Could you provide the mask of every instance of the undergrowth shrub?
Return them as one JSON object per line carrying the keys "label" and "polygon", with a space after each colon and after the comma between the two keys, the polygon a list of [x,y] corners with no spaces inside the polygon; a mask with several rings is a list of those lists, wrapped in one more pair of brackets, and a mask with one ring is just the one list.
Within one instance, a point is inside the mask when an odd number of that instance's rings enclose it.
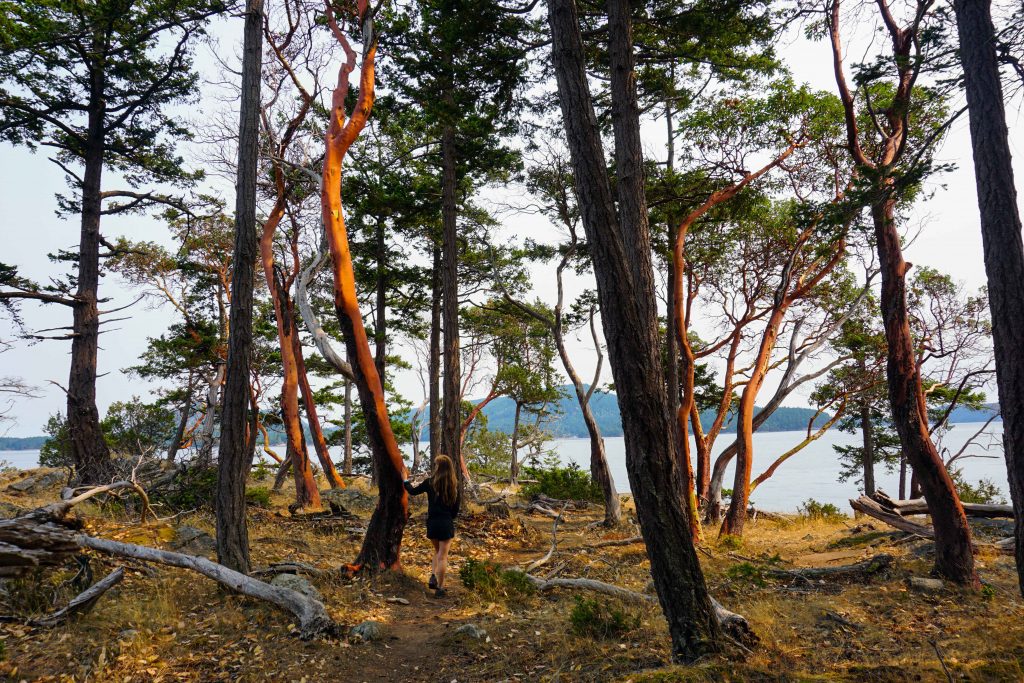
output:
{"label": "undergrowth shrub", "polygon": [[600,639],[607,639],[616,638],[638,627],[640,622],[639,617],[630,613],[608,600],[592,598],[576,597],[574,606],[569,617],[571,626],[574,633],[579,636]]}
{"label": "undergrowth shrub", "polygon": [[271,508],[271,490],[266,487],[260,486],[250,488],[246,490],[246,498],[247,504],[262,508]]}
{"label": "undergrowth shrub", "polygon": [[524,469],[525,478],[535,480],[536,483],[525,483],[521,489],[521,495],[528,497],[542,494],[552,498],[563,500],[579,500],[599,503],[603,502],[603,495],[600,486],[592,480],[590,473],[582,469],[574,462],[565,467],[559,466],[540,468],[528,467]]}
{"label": "undergrowth shrub", "polygon": [[806,519],[834,522],[845,520],[847,517],[838,507],[830,503],[821,503],[812,498],[810,498],[798,507],[799,516]]}
{"label": "undergrowth shrub", "polygon": [[159,500],[171,507],[179,510],[212,508],[216,492],[217,469],[211,468],[190,468],[180,474],[171,490],[160,494]]}
{"label": "undergrowth shrub", "polygon": [[501,599],[514,602],[525,598],[533,594],[536,589],[523,572],[505,569],[493,562],[486,560],[482,561],[470,558],[462,566],[459,571],[460,578],[464,586],[487,600],[494,601]]}

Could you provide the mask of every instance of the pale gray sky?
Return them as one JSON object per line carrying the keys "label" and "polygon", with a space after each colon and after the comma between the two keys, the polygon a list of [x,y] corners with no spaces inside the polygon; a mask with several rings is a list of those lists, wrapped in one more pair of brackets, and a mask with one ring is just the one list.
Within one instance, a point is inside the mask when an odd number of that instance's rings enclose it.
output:
{"label": "pale gray sky", "polygon": [[[45,254],[77,244],[78,218],[58,219],[54,214],[54,193],[64,186],[63,173],[42,155],[2,145],[0,149],[0,209],[5,219],[2,261],[19,265],[24,275],[43,281],[57,272]],[[930,182],[935,194],[917,209],[915,220],[923,222],[923,234],[908,250],[908,260],[916,264],[933,266],[976,288],[985,283],[968,129],[966,116],[953,127],[939,157],[956,163],[959,168]],[[64,393],[47,381],[67,383],[69,342],[50,342],[30,345],[20,341],[13,350],[0,355],[0,375],[18,375],[40,388],[40,398],[18,402],[7,415],[15,420],[5,432],[10,436],[38,435],[49,414],[64,410]],[[133,364],[144,347],[147,336],[156,336],[165,326],[171,314],[165,310],[149,310],[141,303],[132,309],[133,319],[111,325],[118,330],[101,336],[98,391],[101,412],[112,402],[138,394],[145,396],[151,388],[123,374],[120,369]],[[829,91],[834,90],[828,45],[793,36],[780,50],[798,80]],[[134,239],[167,240],[162,223],[144,216],[104,220],[104,233],[109,237],[122,234]],[[51,328],[70,323],[70,312],[59,306],[40,306],[27,302],[22,309],[29,329]],[[502,229],[511,235],[549,240],[557,233],[536,215],[510,218]],[[122,306],[136,298],[111,275],[101,282],[101,296],[114,298],[106,307]],[[579,369],[584,378],[592,375],[594,358],[588,336],[574,344]],[[1018,178],[1024,177],[1016,147],[1024,132],[1019,110],[1014,105],[1008,112]],[[535,269],[534,287],[539,296],[545,296],[554,290],[554,275],[549,271]],[[412,372],[399,379],[399,389],[416,403],[420,400],[419,382]],[[660,124],[646,128],[648,150],[663,157]],[[227,46],[238,33],[237,18],[215,29]],[[195,110],[201,117],[215,107],[204,104]],[[213,67],[211,59],[203,57],[204,72]],[[580,280],[570,288],[577,290],[590,285]]]}

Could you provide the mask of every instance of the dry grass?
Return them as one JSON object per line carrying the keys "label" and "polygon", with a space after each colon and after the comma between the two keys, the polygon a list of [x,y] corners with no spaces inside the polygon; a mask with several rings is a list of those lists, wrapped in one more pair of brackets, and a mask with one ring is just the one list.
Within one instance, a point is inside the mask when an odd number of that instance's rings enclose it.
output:
{"label": "dry grass", "polygon": [[[864,681],[947,680],[935,648],[956,680],[987,681],[1024,680],[1024,607],[1017,591],[1011,556],[979,555],[980,574],[990,588],[979,594],[954,590],[926,596],[907,589],[908,576],[928,576],[930,561],[915,554],[914,544],[892,545],[893,536],[839,522],[800,520],[752,523],[741,543],[709,541],[701,557],[712,592],[728,607],[747,616],[762,642],[745,660],[713,659],[691,667],[667,666],[670,648],[659,610],[628,608],[630,630],[608,641],[574,636],[568,619],[576,597],[566,592],[485,599],[458,583],[458,568],[469,557],[520,566],[544,554],[550,541],[550,520],[541,517],[496,519],[471,505],[453,550],[452,595],[441,603],[425,595],[431,547],[423,536],[423,505],[414,507],[403,556],[406,574],[351,580],[335,570],[355,557],[361,538],[343,529],[320,529],[279,516],[290,500],[288,491],[272,496],[272,510],[253,510],[249,532],[256,565],[286,560],[303,561],[329,572],[316,582],[334,619],[348,627],[370,618],[385,624],[387,638],[370,644],[338,640],[301,642],[286,615],[260,602],[225,593],[207,579],[178,569],[129,565],[128,577],[87,615],[65,626],[38,631],[19,624],[0,625],[0,680],[77,681],[363,681],[621,680],[642,681]],[[588,526],[601,516],[597,511],[569,514],[559,531],[559,551],[548,566],[563,566],[561,576],[590,577],[643,592],[649,580],[646,556],[639,545],[595,549],[583,547],[599,539],[635,535],[632,525],[609,533]],[[846,563],[881,551],[898,557],[890,571],[865,583],[810,585],[763,578],[757,567]],[[121,510],[110,506],[82,508],[93,534],[153,545],[163,545],[170,537],[170,524],[139,526]],[[454,638],[454,629],[468,621],[487,629],[489,642]],[[212,530],[210,513],[198,512],[173,521]],[[52,492],[32,500],[0,494],[0,500],[27,507],[54,499]],[[46,592],[42,611],[68,599],[66,592]],[[96,556],[92,562],[99,576],[120,563]],[[387,602],[395,596],[410,600],[410,606]],[[825,616],[830,612],[851,624]]]}

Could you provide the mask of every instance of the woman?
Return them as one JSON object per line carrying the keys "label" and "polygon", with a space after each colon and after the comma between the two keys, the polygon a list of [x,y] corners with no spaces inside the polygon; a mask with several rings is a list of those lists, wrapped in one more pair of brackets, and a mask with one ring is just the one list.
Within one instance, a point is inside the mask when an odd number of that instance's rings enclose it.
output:
{"label": "woman", "polygon": [[435,590],[435,597],[443,597],[447,594],[444,587],[447,567],[447,557],[450,545],[455,533],[454,520],[458,514],[460,506],[458,479],[453,461],[446,455],[439,455],[435,458],[433,474],[417,486],[410,485],[409,480],[404,481],[405,488],[412,496],[426,492],[428,496],[427,536],[432,542],[435,552],[432,564],[432,573],[427,587]]}

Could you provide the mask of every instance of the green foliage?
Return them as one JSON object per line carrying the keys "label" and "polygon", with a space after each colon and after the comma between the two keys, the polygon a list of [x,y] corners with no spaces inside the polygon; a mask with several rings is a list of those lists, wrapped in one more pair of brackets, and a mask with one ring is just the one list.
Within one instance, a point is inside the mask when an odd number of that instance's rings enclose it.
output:
{"label": "green foliage", "polygon": [[464,586],[484,598],[492,601],[501,599],[511,602],[519,601],[535,593],[535,588],[523,572],[505,569],[491,561],[468,558],[459,571],[460,578]]}
{"label": "green foliage", "polygon": [[733,550],[737,550],[743,548],[743,539],[742,537],[730,534],[723,534],[717,540],[717,544],[719,548]]}
{"label": "green foliage", "polygon": [[950,474],[961,502],[966,503],[989,504],[1005,504],[1005,500],[998,486],[991,480],[982,478],[975,484],[971,484],[964,476],[960,469],[952,469]]}
{"label": "green foliage", "polygon": [[62,413],[58,412],[50,416],[43,430],[48,437],[40,449],[39,464],[45,467],[71,467],[73,463],[71,452],[71,443],[67,423]]}
{"label": "green foliage", "polygon": [[582,469],[575,463],[571,463],[566,467],[556,466],[549,468],[524,468],[525,478],[535,480],[537,483],[524,483],[521,489],[521,494],[525,496],[531,496],[543,494],[553,498],[564,500],[583,500],[598,503],[603,502],[603,494],[600,487],[591,478],[590,473]]}
{"label": "green foliage", "polygon": [[216,468],[192,468],[187,470],[179,476],[174,488],[158,496],[160,501],[177,510],[210,509],[213,505],[216,490],[217,472]]}
{"label": "green foliage", "polygon": [[572,630],[577,636],[599,639],[610,639],[619,637],[641,625],[639,616],[630,613],[608,600],[595,598],[586,598],[577,596],[569,618]]}
{"label": "green foliage", "polygon": [[143,403],[139,397],[135,396],[130,401],[112,403],[101,425],[109,447],[115,453],[135,455],[152,453],[159,449],[166,447],[176,431],[177,426],[174,412],[160,405]]}
{"label": "green foliage", "polygon": [[746,561],[730,566],[726,571],[726,575],[730,580],[747,582],[759,587],[762,587],[766,585],[764,569],[759,565]]}
{"label": "green foliage", "polygon": [[493,476],[507,476],[510,464],[511,440],[511,435],[503,431],[493,431],[488,428],[486,417],[481,413],[474,422],[463,445],[463,453],[466,458],[470,471],[475,474],[485,474]]}
{"label": "green foliage", "polygon": [[816,520],[821,520],[834,522],[847,519],[847,515],[843,514],[841,510],[833,504],[829,503],[821,503],[812,498],[810,498],[800,505],[798,509],[800,516],[807,519]]}
{"label": "green foliage", "polygon": [[272,492],[269,488],[261,486],[257,486],[246,489],[246,500],[247,504],[257,507],[264,508],[271,508],[271,496]]}

